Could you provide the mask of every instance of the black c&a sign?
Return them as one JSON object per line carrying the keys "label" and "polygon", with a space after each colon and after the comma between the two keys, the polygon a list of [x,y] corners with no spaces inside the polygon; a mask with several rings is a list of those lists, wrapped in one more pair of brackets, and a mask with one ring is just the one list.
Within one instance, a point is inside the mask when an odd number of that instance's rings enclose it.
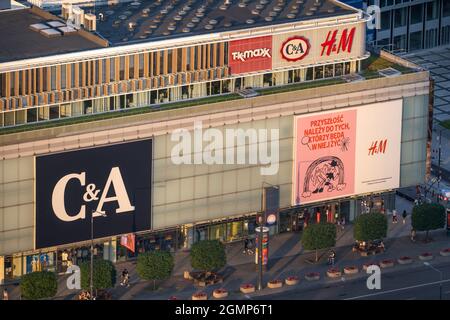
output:
{"label": "black c&a sign", "polygon": [[152,140],[138,141],[113,145],[40,156],[36,156],[36,176],[35,249],[91,240],[91,214],[93,222],[94,238],[99,238],[147,230],[151,229]]}

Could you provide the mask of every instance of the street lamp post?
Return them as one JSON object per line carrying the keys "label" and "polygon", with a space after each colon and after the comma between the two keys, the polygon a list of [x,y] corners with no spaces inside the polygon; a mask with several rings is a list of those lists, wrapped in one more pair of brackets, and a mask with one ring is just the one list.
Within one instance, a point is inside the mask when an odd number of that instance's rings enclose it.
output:
{"label": "street lamp post", "polygon": [[424,262],[424,265],[429,267],[434,270],[440,274],[440,282],[439,287],[440,285],[440,292],[439,294],[440,298],[438,299],[442,300],[442,289],[443,275],[442,271],[441,271],[433,266],[428,262]]}
{"label": "street lamp post", "polygon": [[261,213],[259,217],[258,218],[259,231],[258,248],[258,291],[262,290],[263,286],[263,265],[262,267],[263,259],[263,242],[265,219],[266,219],[265,215],[264,196],[264,186],[265,184],[278,189],[279,187],[268,183],[264,181],[262,183],[261,206]]}

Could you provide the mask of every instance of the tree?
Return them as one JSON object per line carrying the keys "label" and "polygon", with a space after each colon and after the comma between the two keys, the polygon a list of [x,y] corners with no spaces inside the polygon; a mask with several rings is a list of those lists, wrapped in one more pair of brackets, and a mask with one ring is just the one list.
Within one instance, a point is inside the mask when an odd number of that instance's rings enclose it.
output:
{"label": "tree", "polygon": [[318,262],[318,250],[323,249],[329,248],[334,246],[336,241],[336,226],[331,223],[320,223],[318,224],[312,224],[307,226],[304,230],[301,240],[303,247],[307,250],[315,250],[315,261]]}
{"label": "tree", "polygon": [[417,231],[426,231],[426,237],[425,241],[428,241],[428,235],[430,230],[434,230],[446,227],[445,226],[445,207],[439,204],[433,203],[424,203],[420,205],[414,206],[412,213],[412,227]]}
{"label": "tree", "polygon": [[55,273],[46,271],[39,271],[30,273],[23,276],[20,283],[21,294],[23,298],[33,300],[41,299],[46,298],[50,298],[56,295],[57,289],[57,277]]}
{"label": "tree", "polygon": [[226,256],[225,249],[223,244],[217,240],[203,240],[193,245],[190,252],[191,264],[192,268],[203,271],[207,272],[207,273],[221,268],[226,265]]}
{"label": "tree", "polygon": [[[116,270],[112,262],[108,260],[99,259],[95,259],[93,265],[93,290],[106,289],[114,287],[116,280]],[[84,262],[80,264],[81,280],[81,286],[83,290],[90,290],[90,262]]]}
{"label": "tree", "polygon": [[362,214],[357,217],[354,222],[354,227],[353,231],[355,240],[362,241],[371,241],[384,238],[387,234],[388,227],[388,223],[386,215],[382,213],[378,212],[371,212],[373,213]]}
{"label": "tree", "polygon": [[156,280],[163,280],[168,278],[171,274],[174,267],[174,261],[173,257],[169,252],[165,251],[155,251],[141,254],[138,256],[136,269],[138,274],[142,279],[149,280],[153,280],[155,290],[155,286]]}

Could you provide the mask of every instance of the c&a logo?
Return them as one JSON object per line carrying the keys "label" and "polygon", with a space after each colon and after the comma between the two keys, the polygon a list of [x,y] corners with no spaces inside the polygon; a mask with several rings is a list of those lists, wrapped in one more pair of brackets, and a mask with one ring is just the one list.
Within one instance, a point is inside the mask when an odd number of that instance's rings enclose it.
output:
{"label": "c&a logo", "polygon": [[[98,201],[97,207],[94,213],[93,212],[94,217],[105,214],[103,207],[106,202],[117,202],[118,208],[114,211],[117,213],[124,213],[134,211],[135,207],[131,205],[130,201],[119,167],[113,167],[110,172],[106,182],[102,189],[97,189],[96,184],[92,183],[86,184],[86,172],[68,174],[61,178],[56,184],[53,190],[52,199],[52,206],[54,214],[62,221],[68,222],[86,218],[86,205],[82,205],[79,212],[75,215],[70,215],[66,212],[64,196],[69,181],[74,180],[78,181],[81,186],[86,186],[86,191],[83,196],[83,201],[86,202]],[[110,190],[112,188],[114,196],[107,196]]]}
{"label": "c&a logo", "polygon": [[36,157],[35,168],[36,172],[35,189],[36,196],[35,211],[35,248],[39,249],[90,240],[92,232],[94,238],[103,238],[142,231],[151,230],[152,158],[152,139],[144,140],[45,155]]}
{"label": "c&a logo", "polygon": [[283,58],[288,61],[293,62],[298,61],[304,58],[308,55],[310,49],[310,45],[309,40],[304,37],[300,36],[296,36],[288,39],[282,44],[280,51]]}

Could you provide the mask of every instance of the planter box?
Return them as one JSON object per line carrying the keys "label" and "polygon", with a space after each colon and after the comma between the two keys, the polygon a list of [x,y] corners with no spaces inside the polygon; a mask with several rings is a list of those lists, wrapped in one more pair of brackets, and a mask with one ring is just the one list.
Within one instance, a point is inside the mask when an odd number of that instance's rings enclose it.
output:
{"label": "planter box", "polygon": [[201,294],[193,294],[192,296],[192,300],[207,300],[207,294],[205,293]]}
{"label": "planter box", "polygon": [[228,297],[228,291],[223,289],[217,289],[213,291],[213,297],[217,299],[225,298]]}
{"label": "planter box", "polygon": [[337,270],[328,270],[327,272],[327,276],[331,278],[336,278],[341,277],[342,273],[341,271]]}
{"label": "planter box", "polygon": [[423,255],[423,254],[419,256],[419,259],[423,261],[428,261],[433,259],[434,258],[433,255]]}
{"label": "planter box", "polygon": [[305,279],[309,281],[316,281],[320,279],[320,274],[318,273],[310,273],[305,275]]}
{"label": "planter box", "polygon": [[285,279],[286,286],[287,285],[291,286],[293,285],[297,285],[299,282],[299,278],[297,277],[289,277]]}
{"label": "planter box", "polygon": [[394,261],[392,260],[384,260],[380,262],[380,267],[383,268],[389,268],[394,266]]}
{"label": "planter box", "polygon": [[397,262],[402,265],[409,264],[411,264],[413,261],[413,259],[409,257],[403,257],[398,259],[397,258]]}
{"label": "planter box", "polygon": [[446,249],[440,251],[440,255],[446,257],[450,256],[450,248]]}
{"label": "planter box", "polygon": [[366,271],[367,271],[368,267],[372,265],[380,266],[378,265],[380,264],[374,263],[368,263],[363,265],[363,270]]}
{"label": "planter box", "polygon": [[255,292],[255,287],[253,286],[247,287],[241,286],[240,289],[241,292],[245,294],[251,293]]}
{"label": "planter box", "polygon": [[283,286],[283,282],[280,280],[272,280],[274,281],[269,281],[267,285],[267,287],[273,289],[277,288],[281,288]]}
{"label": "planter box", "polygon": [[358,267],[354,266],[346,266],[348,267],[344,267],[344,274],[357,274],[359,271]]}

